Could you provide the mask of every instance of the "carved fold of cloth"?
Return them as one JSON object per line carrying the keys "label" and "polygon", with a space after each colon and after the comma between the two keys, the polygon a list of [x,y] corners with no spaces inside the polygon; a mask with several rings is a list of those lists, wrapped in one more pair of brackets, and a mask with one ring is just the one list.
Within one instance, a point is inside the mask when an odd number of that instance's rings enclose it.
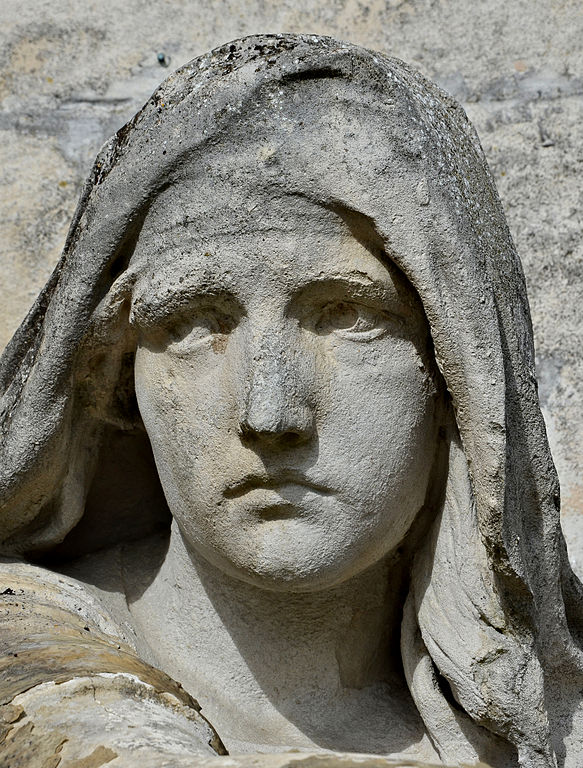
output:
{"label": "carved fold of cloth", "polygon": [[[84,190],[62,258],[54,274],[0,360],[0,539],[4,555],[51,551],[88,518],[93,546],[102,548],[103,517],[88,514],[90,492],[78,478],[99,477],[95,450],[109,428],[132,429],[131,353],[125,345],[123,305],[114,287],[131,260],[132,244],[152,200],[191,172],[203,179],[211,157],[230,184],[233,179],[224,146],[243,147],[254,160],[269,147],[262,183],[305,197],[328,209],[366,216],[390,258],[416,290],[429,322],[436,361],[452,399],[468,492],[460,496],[459,513],[438,518],[413,573],[411,636],[418,636],[426,675],[411,676],[410,693],[443,760],[455,760],[475,749],[463,730],[481,728],[512,743],[522,767],[580,766],[583,675],[583,592],[569,565],[559,517],[559,489],[537,396],[532,330],[522,271],[480,144],[460,107],[401,62],[326,38],[278,35],[248,38],[212,52],[176,71],[139,112],[101,151]],[[180,753],[182,737],[192,753],[213,754],[195,705],[176,685],[141,661],[117,634],[65,595],[65,579],[54,592],[49,572],[8,564],[2,638],[6,717],[10,721],[1,754],[7,765],[26,765],[27,739],[55,738],[66,721],[72,732],[48,751],[47,766],[74,749],[80,731],[86,744],[95,732],[95,749],[108,749],[146,766],[169,764],[155,757],[161,738],[168,754]],[[251,200],[256,175],[246,170],[235,178]],[[107,725],[122,718],[131,724],[133,736],[111,734]],[[438,674],[455,700],[455,708],[434,684]],[[449,725],[460,712],[465,725],[452,735]],[[393,216],[401,200],[409,200],[405,215]],[[140,513],[131,521],[136,537],[144,519]],[[84,706],[77,709],[67,704],[78,696]],[[460,617],[469,617],[460,639]],[[39,751],[30,767],[44,764]],[[110,526],[121,537],[123,525]]]}
{"label": "carved fold of cloth", "polygon": [[[199,704],[176,682],[138,657],[129,636],[111,619],[84,585],[66,576],[17,561],[1,560],[0,565],[0,739],[3,766],[18,768],[91,768],[112,764],[132,768],[217,768],[218,758],[227,754],[218,734],[201,713]],[[383,756],[293,753],[229,756],[229,768],[349,768],[357,763],[360,768],[438,768],[411,758],[388,758]],[[484,763],[473,768],[489,768]]]}
{"label": "carved fold of cloth", "polygon": [[117,627],[80,583],[61,575],[21,563],[4,561],[0,567],[0,742],[2,746],[2,765],[14,768],[50,768],[69,765],[98,766],[119,758],[114,765],[149,767],[192,765],[192,755],[219,755],[227,753],[216,732],[200,712],[199,704],[175,681],[138,658],[129,638]]}

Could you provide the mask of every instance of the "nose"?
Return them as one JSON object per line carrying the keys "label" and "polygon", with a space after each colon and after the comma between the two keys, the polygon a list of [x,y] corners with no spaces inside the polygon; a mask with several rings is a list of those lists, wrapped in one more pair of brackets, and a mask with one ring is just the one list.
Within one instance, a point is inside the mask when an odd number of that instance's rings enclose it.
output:
{"label": "nose", "polygon": [[248,357],[248,371],[239,424],[241,439],[248,443],[263,441],[291,447],[308,441],[314,433],[315,427],[314,412],[309,400],[310,383],[313,379],[313,362],[300,345],[281,333],[265,333],[252,355]]}

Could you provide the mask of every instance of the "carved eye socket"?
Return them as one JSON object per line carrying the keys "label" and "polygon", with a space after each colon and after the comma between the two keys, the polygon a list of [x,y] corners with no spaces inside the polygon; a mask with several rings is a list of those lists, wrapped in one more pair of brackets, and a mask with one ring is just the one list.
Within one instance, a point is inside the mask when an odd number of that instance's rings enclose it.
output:
{"label": "carved eye socket", "polygon": [[333,333],[338,336],[357,341],[367,341],[377,338],[385,333],[388,329],[391,321],[389,316],[385,311],[354,302],[339,301],[326,305],[315,326],[316,333],[323,335]]}
{"label": "carved eye socket", "polygon": [[177,352],[183,352],[210,337],[229,334],[237,326],[237,320],[230,314],[214,307],[202,307],[168,326],[167,329],[168,347]]}

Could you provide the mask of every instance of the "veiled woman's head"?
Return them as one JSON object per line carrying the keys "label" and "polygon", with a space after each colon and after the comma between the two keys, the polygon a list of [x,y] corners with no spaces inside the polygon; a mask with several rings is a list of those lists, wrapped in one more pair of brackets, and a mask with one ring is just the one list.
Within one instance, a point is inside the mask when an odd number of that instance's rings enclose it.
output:
{"label": "veiled woman's head", "polygon": [[[50,547],[83,513],[84,493],[69,492],[66,511],[56,498],[69,483],[75,438],[85,449],[84,468],[71,477],[71,486],[85,485],[103,460],[95,454],[116,427],[127,433],[146,429],[171,512],[177,517],[189,498],[235,509],[246,499],[245,478],[273,470],[306,474],[306,502],[318,492],[318,514],[295,517],[290,506],[266,512],[258,531],[308,525],[315,563],[322,542],[352,528],[368,534],[374,554],[351,553],[364,566],[401,541],[426,499],[441,427],[453,420],[445,403],[451,396],[468,461],[473,467],[474,495],[497,536],[504,502],[496,482],[504,462],[504,353],[500,336],[498,283],[505,283],[513,313],[528,322],[518,263],[479,149],[460,109],[404,65],[326,39],[277,37],[256,45],[252,40],[193,63],[167,81],[144,108],[101,152],[81,202],[62,261],[42,300],[43,327],[28,348],[27,390],[39,378],[38,397],[47,401],[46,441],[38,434],[25,458],[58,464],[51,501],[39,494],[14,523],[21,549]],[[215,515],[212,525],[215,536],[227,536]],[[248,523],[234,518],[230,538]],[[333,505],[346,494],[346,516]],[[329,548],[344,551],[347,544],[335,539]],[[530,367],[528,338],[522,362]]]}
{"label": "veiled woman's head", "polygon": [[168,505],[188,544],[217,566],[235,576],[271,589],[313,590],[344,581],[396,549],[425,503],[437,451],[437,433],[444,409],[439,407],[428,329],[421,304],[404,278],[385,256],[366,217],[352,217],[352,229],[339,213],[298,195],[290,196],[263,186],[261,169],[252,169],[255,182],[254,196],[230,194],[228,200],[210,184],[211,168],[202,187],[183,180],[168,188],[152,205],[141,230],[129,270],[132,280],[129,323],[136,331],[135,386],[140,413],[150,439]]}
{"label": "veiled woman's head", "polygon": [[[558,522],[558,488],[536,395],[531,328],[522,272],[478,141],[459,106],[403,63],[321,37],[268,36],[240,41],[193,62],[168,79],[138,115],[102,150],[86,187],[58,270],[2,360],[4,453],[0,482],[6,552],[50,550],[67,537],[70,552],[101,526],[98,543],[149,529],[141,510],[167,504],[188,544],[225,572],[269,589],[313,590],[332,586],[410,542],[402,646],[404,669],[413,697],[442,756],[460,760],[485,728],[508,739],[537,766],[553,765],[541,668],[558,654],[579,659],[568,628],[579,605]],[[100,522],[104,502],[124,513],[104,527]],[[534,683],[518,690],[513,681],[527,668]]]}

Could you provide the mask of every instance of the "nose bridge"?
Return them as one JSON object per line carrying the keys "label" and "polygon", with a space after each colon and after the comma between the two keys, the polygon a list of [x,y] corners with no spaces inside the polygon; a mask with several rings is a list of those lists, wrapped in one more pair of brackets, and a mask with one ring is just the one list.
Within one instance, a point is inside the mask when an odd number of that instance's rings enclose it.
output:
{"label": "nose bridge", "polygon": [[313,431],[313,415],[309,396],[313,365],[296,335],[283,325],[260,330],[254,332],[248,352],[247,372],[240,420],[242,433],[266,436],[276,436],[290,433],[300,437],[307,437]]}

